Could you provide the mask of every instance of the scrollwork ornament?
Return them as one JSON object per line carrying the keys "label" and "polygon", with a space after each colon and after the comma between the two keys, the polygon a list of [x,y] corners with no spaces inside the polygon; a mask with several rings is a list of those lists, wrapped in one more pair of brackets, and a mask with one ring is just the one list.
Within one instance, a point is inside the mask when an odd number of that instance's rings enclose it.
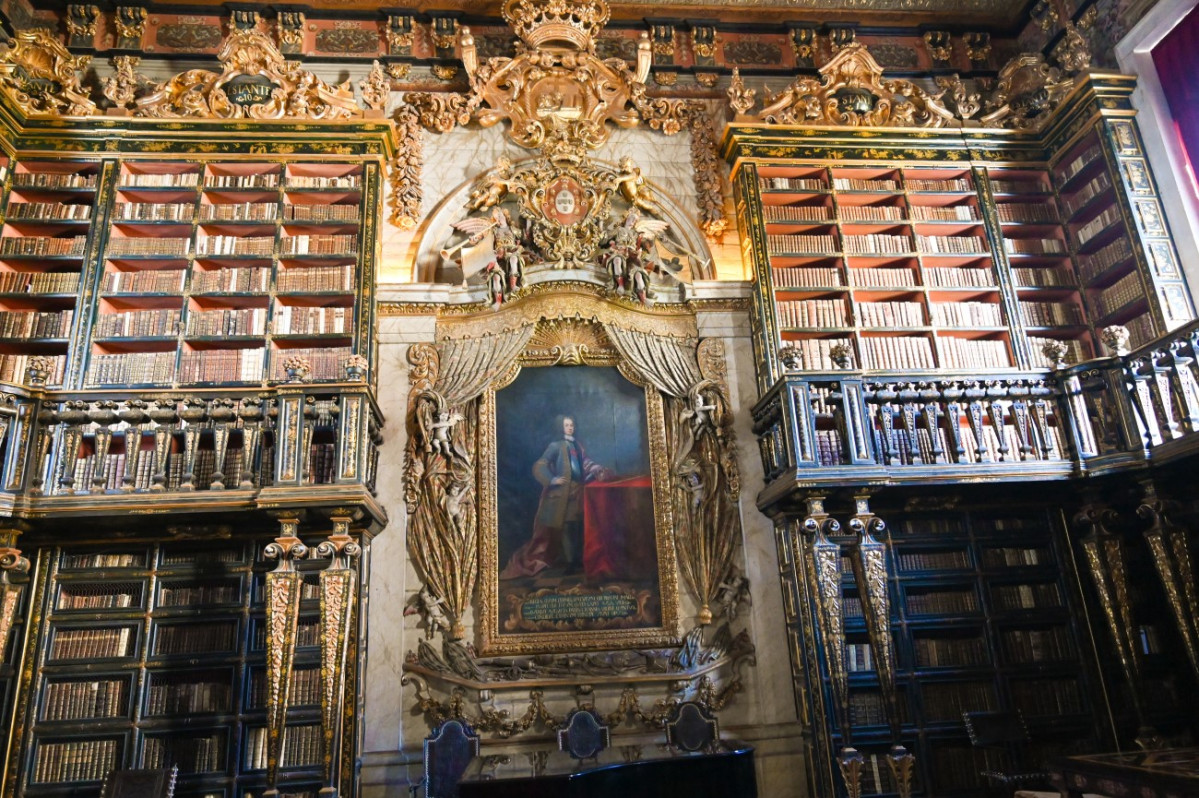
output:
{"label": "scrollwork ornament", "polygon": [[955,113],[958,117],[964,120],[970,119],[980,112],[982,107],[981,92],[970,93],[958,74],[948,76],[938,76],[935,83],[943,92],[941,96],[948,95]]}
{"label": "scrollwork ornament", "polygon": [[133,106],[138,91],[144,86],[149,84],[149,80],[135,72],[141,61],[140,57],[130,56],[116,56],[111,60],[115,69],[115,74],[106,79],[103,89],[104,96],[117,108],[127,109]]}
{"label": "scrollwork ornament", "polygon": [[734,67],[729,87],[726,93],[729,105],[737,115],[747,115],[755,104],[756,90],[746,88],[738,68]]}
{"label": "scrollwork ornament", "polygon": [[7,47],[0,55],[0,86],[26,115],[77,116],[88,116],[96,113],[96,105],[88,97],[80,82],[79,73],[86,70],[91,60],[90,56],[72,56],[66,48],[45,29],[19,30],[13,39],[8,40]]}
{"label": "scrollwork ornament", "polygon": [[365,78],[358,83],[363,102],[367,109],[383,111],[390,94],[390,80],[378,60],[374,60],[370,70]]}
{"label": "scrollwork ornament", "polygon": [[[30,561],[23,556],[20,550],[10,546],[0,548],[0,658],[6,657],[8,644],[17,616],[21,596],[25,586],[13,582],[13,577],[26,575],[30,567]],[[14,539],[15,534],[6,536]]]}
{"label": "scrollwork ornament", "polygon": [[1092,56],[1089,44],[1080,31],[1078,26],[1071,22],[1066,23],[1063,37],[1054,48],[1051,54],[1053,58],[1064,72],[1071,75],[1084,71],[1090,67]]}
{"label": "scrollwork ornament", "polygon": [[985,125],[999,125],[1015,129],[1036,129],[1041,126],[1074,85],[1074,79],[1062,75],[1061,71],[1047,63],[1041,54],[1024,53],[1014,58],[1000,70],[995,90],[986,103],[988,112],[979,119]]}
{"label": "scrollwork ornament", "polygon": [[298,631],[298,618],[302,578],[293,563],[307,556],[308,548],[297,536],[298,517],[282,517],[280,521],[280,536],[263,548],[264,559],[277,561],[276,568],[265,575],[266,674],[267,746],[267,782],[270,789],[276,785],[283,756],[284,736],[292,670]]}

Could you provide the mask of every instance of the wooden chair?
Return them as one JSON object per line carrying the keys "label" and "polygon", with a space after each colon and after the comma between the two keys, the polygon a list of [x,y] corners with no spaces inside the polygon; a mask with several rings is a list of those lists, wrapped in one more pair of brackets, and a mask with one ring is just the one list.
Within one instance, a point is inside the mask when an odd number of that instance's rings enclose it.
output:
{"label": "wooden chair", "polygon": [[595,710],[587,708],[578,708],[570,712],[557,734],[559,750],[568,752],[573,758],[582,759],[595,757],[610,744],[609,729]]}
{"label": "wooden chair", "polygon": [[110,771],[105,777],[101,792],[102,798],[173,798],[178,771],[178,767],[174,766],[170,769],[121,769]]}
{"label": "wooden chair", "polygon": [[421,784],[413,787],[411,791],[414,796],[418,789],[423,788],[425,798],[455,798],[458,794],[458,783],[471,760],[479,754],[480,741],[478,736],[464,720],[451,719],[443,722],[424,740],[423,747],[424,772]]}
{"label": "wooden chair", "polygon": [[719,729],[717,719],[701,704],[689,701],[680,703],[673,708],[665,725],[668,744],[683,750],[691,752],[702,750],[714,744],[719,738]]}
{"label": "wooden chair", "polygon": [[988,766],[979,772],[987,780],[989,788],[1013,797],[1018,791],[1026,796],[1041,795],[1042,791],[1024,790],[1026,786],[1042,787],[1046,794],[1057,795],[1056,791],[1049,792],[1049,773],[1042,771],[1022,771],[1015,766],[1024,760],[1025,748],[1030,738],[1022,716],[1019,712],[963,712],[962,716],[972,745],[975,749],[997,753],[1003,769],[997,769],[991,766],[993,760],[988,752]]}

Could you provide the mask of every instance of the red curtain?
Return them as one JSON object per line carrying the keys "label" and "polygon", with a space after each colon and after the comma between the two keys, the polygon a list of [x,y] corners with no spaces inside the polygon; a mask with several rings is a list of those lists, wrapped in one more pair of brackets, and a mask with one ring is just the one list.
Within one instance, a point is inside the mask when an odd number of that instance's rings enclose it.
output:
{"label": "red curtain", "polygon": [[1196,185],[1194,166],[1199,160],[1199,6],[1190,12],[1151,52],[1174,121],[1175,133],[1181,142],[1188,161],[1186,165],[1192,186]]}

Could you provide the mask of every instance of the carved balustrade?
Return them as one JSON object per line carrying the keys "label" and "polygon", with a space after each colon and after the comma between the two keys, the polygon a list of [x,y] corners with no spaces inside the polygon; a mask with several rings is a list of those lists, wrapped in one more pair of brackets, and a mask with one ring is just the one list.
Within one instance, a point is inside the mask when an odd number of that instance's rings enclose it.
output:
{"label": "carved balustrade", "polygon": [[42,512],[84,503],[126,503],[141,498],[169,502],[199,493],[224,492],[231,507],[301,505],[305,497],[313,501],[339,500],[354,501],[357,495],[373,505],[382,416],[366,383],[328,385],[286,384],[266,389],[221,389],[160,392],[116,391],[74,393],[0,384],[0,450],[2,457],[0,500],[19,516],[25,510]]}
{"label": "carved balustrade", "polygon": [[850,370],[788,373],[754,407],[754,423],[769,488],[761,499],[767,503],[795,488],[834,484],[876,484],[949,481],[961,479],[1059,479],[1103,473],[1173,459],[1199,448],[1199,322],[1195,322],[1132,352],[1088,361],[1051,371],[882,375]]}

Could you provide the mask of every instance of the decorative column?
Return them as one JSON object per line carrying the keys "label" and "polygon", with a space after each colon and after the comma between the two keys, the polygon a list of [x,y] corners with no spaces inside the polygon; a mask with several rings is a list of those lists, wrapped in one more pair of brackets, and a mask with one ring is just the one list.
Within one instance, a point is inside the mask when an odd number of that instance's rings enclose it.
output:
{"label": "decorative column", "polygon": [[361,546],[348,535],[354,512],[351,508],[337,508],[331,518],[333,528],[331,536],[316,547],[315,556],[329,559],[329,564],[320,574],[321,672],[322,758],[324,784],[319,794],[328,798],[336,798],[338,791],[342,720],[345,693],[346,669],[351,625],[354,614],[357,573],[354,562],[361,554]]}
{"label": "decorative column", "polygon": [[848,673],[846,662],[840,562],[841,552],[840,546],[828,538],[841,532],[840,524],[825,511],[822,495],[806,498],[807,514],[802,524],[802,533],[809,539],[805,561],[805,576],[814,590],[815,615],[820,637],[820,646],[829,676],[843,745],[837,759],[849,798],[860,798],[863,757],[852,745],[852,736],[848,689]]}
{"label": "decorative column", "polygon": [[900,742],[901,719],[895,682],[896,659],[890,621],[890,609],[886,544],[875,537],[886,532],[886,523],[869,509],[869,494],[860,494],[854,497],[855,511],[848,528],[856,535],[856,541],[850,544],[851,561],[876,667],[880,689],[884,700],[893,743],[888,756],[888,765],[894,778],[900,798],[911,798],[915,758]]}
{"label": "decorative column", "polygon": [[12,582],[14,577],[21,576],[28,572],[30,563],[16,546],[16,541],[23,528],[9,525],[0,530],[0,662],[6,658],[9,639],[16,621],[24,585]]}
{"label": "decorative column", "polygon": [[1144,485],[1145,499],[1137,509],[1137,514],[1151,523],[1143,533],[1165,593],[1193,670],[1199,678],[1199,598],[1185,529],[1173,523],[1167,516],[1173,504],[1160,499],[1152,483],[1147,481]]}
{"label": "decorative column", "polygon": [[276,567],[265,576],[266,602],[266,630],[267,788],[262,798],[278,798],[277,780],[284,753],[286,720],[298,629],[298,617],[303,578],[293,564],[307,555],[308,549],[298,536],[299,515],[279,515],[280,535],[264,548],[265,559],[277,561]]}

